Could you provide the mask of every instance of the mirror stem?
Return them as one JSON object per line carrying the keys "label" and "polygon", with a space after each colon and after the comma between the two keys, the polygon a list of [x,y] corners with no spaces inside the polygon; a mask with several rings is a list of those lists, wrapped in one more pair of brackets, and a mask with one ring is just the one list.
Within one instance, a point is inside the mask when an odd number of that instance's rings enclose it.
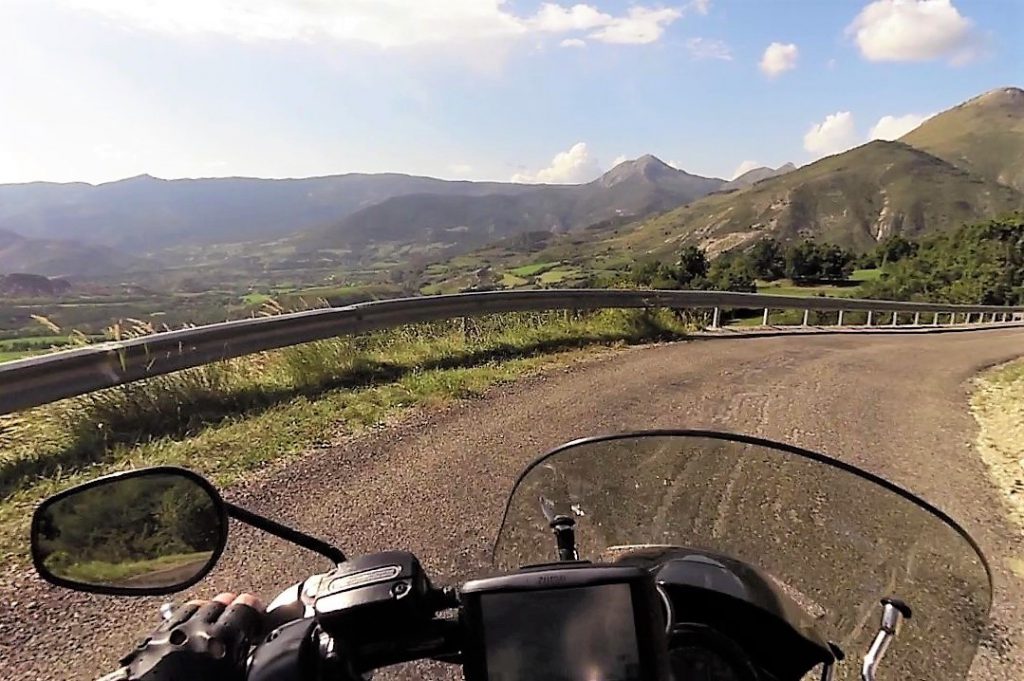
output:
{"label": "mirror stem", "polygon": [[888,648],[891,640],[897,635],[902,618],[911,618],[911,609],[903,602],[894,598],[886,598],[881,601],[883,608],[883,612],[879,631],[863,661],[861,675],[862,681],[875,681],[875,675],[878,667]]}
{"label": "mirror stem", "polygon": [[575,534],[574,530],[575,520],[571,516],[557,515],[548,523],[554,532],[556,538],[558,561],[575,561],[579,559],[575,543]]}
{"label": "mirror stem", "polygon": [[336,565],[345,562],[346,558],[341,550],[321,540],[230,503],[224,503],[228,516],[249,525],[326,557]]}

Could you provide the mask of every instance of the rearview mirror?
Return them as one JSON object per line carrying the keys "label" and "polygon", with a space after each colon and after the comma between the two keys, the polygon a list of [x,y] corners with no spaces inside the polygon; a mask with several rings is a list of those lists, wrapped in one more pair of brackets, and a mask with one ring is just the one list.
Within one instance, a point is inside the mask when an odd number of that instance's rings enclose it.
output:
{"label": "rearview mirror", "polygon": [[228,525],[225,504],[209,482],[188,470],[170,467],[159,467],[110,475],[64,491],[44,501],[34,512],[31,531],[31,548],[35,568],[44,579],[56,585],[89,592],[124,595],[161,595],[176,592],[196,583],[210,571],[220,556],[226,543]]}

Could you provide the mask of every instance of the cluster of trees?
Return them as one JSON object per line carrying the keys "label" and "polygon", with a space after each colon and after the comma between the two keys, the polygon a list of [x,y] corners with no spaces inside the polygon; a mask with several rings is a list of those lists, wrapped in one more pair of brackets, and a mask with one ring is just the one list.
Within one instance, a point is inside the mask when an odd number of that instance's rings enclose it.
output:
{"label": "cluster of trees", "polygon": [[762,240],[744,251],[727,252],[710,261],[704,250],[692,246],[684,248],[674,264],[649,261],[635,264],[627,277],[635,285],[656,288],[754,292],[756,280],[771,281],[787,277],[798,283],[847,281],[855,267],[882,269],[879,279],[861,284],[864,296],[877,299],[930,301],[969,304],[1024,305],[1024,212],[1009,217],[963,226],[951,232],[933,235],[916,242],[896,234],[884,239],[871,251],[858,255],[832,244],[806,241],[785,245],[773,239]]}
{"label": "cluster of trees", "polygon": [[[1024,304],[1024,212],[1009,217],[961,227],[951,232],[930,236],[917,243],[904,241],[904,247],[892,252],[888,259],[878,258],[884,275],[877,280],[864,285],[865,296],[882,299],[934,301],[967,304],[1016,305]],[[889,245],[899,245],[899,240],[892,240]]]}
{"label": "cluster of trees", "polygon": [[754,278],[740,268],[736,268],[731,260],[723,261],[724,255],[710,263],[705,250],[691,246],[683,250],[674,265],[652,260],[635,263],[628,276],[630,282],[640,286],[659,289],[720,290],[746,292],[755,292],[756,288]]}
{"label": "cluster of trees", "polygon": [[652,261],[637,263],[630,272],[630,282],[655,288],[708,289],[749,292],[756,291],[755,280],[772,281],[787,277],[799,283],[847,280],[857,260],[854,254],[833,244],[805,241],[786,246],[773,239],[766,239],[758,242],[748,250],[727,252],[709,262],[706,252],[696,247],[690,246],[685,248],[674,265]]}

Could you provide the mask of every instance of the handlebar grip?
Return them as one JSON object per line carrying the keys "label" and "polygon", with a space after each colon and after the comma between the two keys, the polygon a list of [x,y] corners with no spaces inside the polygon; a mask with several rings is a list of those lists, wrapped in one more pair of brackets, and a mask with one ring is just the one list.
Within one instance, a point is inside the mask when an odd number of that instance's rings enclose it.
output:
{"label": "handlebar grip", "polygon": [[251,656],[246,681],[306,681],[317,678],[315,674],[319,666],[319,656],[315,647],[314,632],[317,623],[312,619],[299,619],[287,623],[271,631],[254,650]]}

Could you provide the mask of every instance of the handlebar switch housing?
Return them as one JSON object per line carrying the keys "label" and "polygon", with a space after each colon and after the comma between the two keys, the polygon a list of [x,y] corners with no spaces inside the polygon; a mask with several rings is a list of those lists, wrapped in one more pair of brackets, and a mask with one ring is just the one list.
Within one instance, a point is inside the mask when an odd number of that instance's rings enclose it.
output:
{"label": "handlebar switch housing", "polygon": [[313,604],[316,619],[327,632],[356,629],[364,634],[386,628],[393,630],[398,622],[413,626],[429,620],[435,613],[432,587],[418,560],[412,553],[401,551],[389,551],[362,556],[343,563],[322,577]]}

